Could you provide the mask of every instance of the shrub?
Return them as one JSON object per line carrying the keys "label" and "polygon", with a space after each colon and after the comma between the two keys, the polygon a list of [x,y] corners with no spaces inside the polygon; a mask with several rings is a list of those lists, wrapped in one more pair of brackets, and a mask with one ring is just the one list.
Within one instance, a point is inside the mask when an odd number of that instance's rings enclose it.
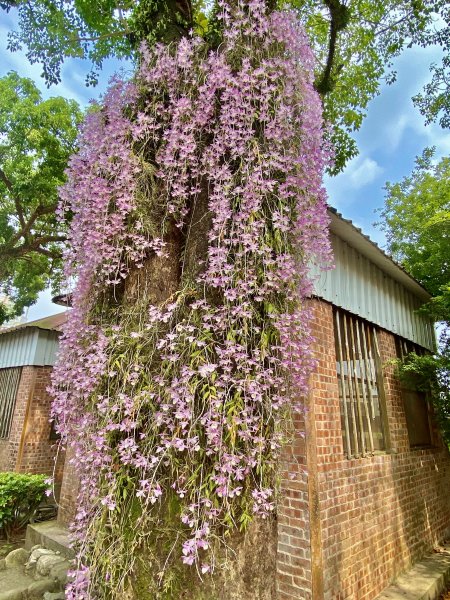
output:
{"label": "shrub", "polygon": [[11,472],[4,472],[0,474],[0,527],[8,540],[16,533],[27,524],[35,512],[40,503],[43,499],[48,486],[46,482],[47,476],[15,473]]}

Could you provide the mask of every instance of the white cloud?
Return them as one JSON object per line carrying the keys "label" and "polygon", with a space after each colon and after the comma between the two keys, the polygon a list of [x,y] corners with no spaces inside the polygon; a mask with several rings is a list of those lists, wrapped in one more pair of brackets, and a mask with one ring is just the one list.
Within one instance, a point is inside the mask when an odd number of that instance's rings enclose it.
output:
{"label": "white cloud", "polygon": [[373,182],[383,171],[376,161],[368,157],[365,158],[359,157],[350,163],[347,173],[348,179],[350,184],[353,189],[359,189]]}
{"label": "white cloud", "polygon": [[406,114],[401,114],[400,117],[394,119],[384,127],[384,135],[385,141],[389,151],[394,152],[399,146],[401,142],[406,129],[408,125],[410,115]]}
{"label": "white cloud", "polygon": [[381,183],[376,181],[379,176],[384,173],[384,169],[373,159],[367,156],[358,156],[351,160],[346,167],[344,171],[335,177],[325,176],[324,182],[328,193],[330,204],[338,210],[341,211],[346,215],[353,218],[354,214],[348,214],[348,212],[353,213],[352,205],[357,205],[361,206],[361,193],[358,191],[366,187],[370,188],[365,190],[363,195],[370,201],[364,205],[365,207],[362,212],[370,211],[369,205],[374,194],[374,189],[384,184],[384,178]]}

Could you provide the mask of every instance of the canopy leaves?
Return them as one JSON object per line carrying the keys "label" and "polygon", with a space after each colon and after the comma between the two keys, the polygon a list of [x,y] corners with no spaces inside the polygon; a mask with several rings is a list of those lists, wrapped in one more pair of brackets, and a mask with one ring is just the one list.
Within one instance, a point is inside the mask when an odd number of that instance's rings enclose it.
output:
{"label": "canopy leaves", "polygon": [[[438,45],[443,49],[443,63],[431,66],[432,78],[422,94],[416,95],[415,100],[427,122],[438,120],[442,126],[448,127],[450,121],[449,82],[450,9],[446,0],[389,0],[380,3],[369,0],[297,0],[283,1],[267,0],[268,9],[290,6],[297,11],[306,27],[317,58],[316,86],[324,101],[325,114],[332,127],[332,139],[336,149],[335,172],[342,170],[348,160],[358,153],[352,134],[361,126],[368,103],[379,92],[381,80],[394,81],[391,62],[405,47],[415,45],[425,46]],[[14,0],[1,0],[0,7],[8,10],[16,8],[19,28],[9,34],[9,50],[24,49],[30,62],[42,64],[44,77],[48,86],[61,80],[61,66],[66,58],[86,58],[93,64],[86,82],[96,84],[104,59],[110,57],[136,59],[140,43],[145,40],[152,44],[159,41],[170,42],[193,30],[215,46],[221,41],[220,23],[215,17],[219,3],[202,0],[141,0],[135,3],[128,0],[101,0],[93,4],[84,0],[36,0],[25,2]]]}
{"label": "canopy leaves", "polygon": [[382,228],[387,234],[388,248],[395,258],[421,283],[426,287],[433,296],[432,301],[425,308],[434,319],[441,322],[441,330],[439,350],[435,355],[418,356],[414,354],[408,357],[402,371],[404,376],[412,376],[427,389],[431,388],[442,430],[447,441],[450,445],[450,246],[450,158],[444,157],[437,164],[433,164],[433,149],[427,149],[417,161],[412,174],[406,177],[400,182],[386,185],[387,194],[385,207],[381,214],[383,218]]}
{"label": "canopy leaves", "polygon": [[0,322],[8,318],[20,315],[24,308],[35,302],[38,293],[57,281],[61,265],[61,250],[65,235],[57,221],[58,187],[65,181],[64,172],[70,154],[74,151],[78,125],[81,120],[81,112],[76,102],[59,97],[43,100],[38,89],[30,79],[19,77],[15,71],[0,79],[0,257],[0,293],[4,300],[0,304]]}

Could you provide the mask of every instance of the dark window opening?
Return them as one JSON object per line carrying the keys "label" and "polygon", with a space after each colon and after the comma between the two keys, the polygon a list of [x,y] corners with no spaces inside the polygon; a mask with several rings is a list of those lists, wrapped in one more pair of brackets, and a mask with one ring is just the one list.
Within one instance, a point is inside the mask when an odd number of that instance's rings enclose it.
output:
{"label": "dark window opening", "polygon": [[56,430],[54,421],[51,421],[51,426],[49,439],[50,441],[54,441],[59,440],[61,436],[60,435]]}
{"label": "dark window opening", "polygon": [[[430,423],[430,406],[425,392],[418,390],[414,384],[413,378],[406,380],[401,380],[401,391],[402,395],[409,441],[411,448],[428,447],[432,445],[432,439]],[[396,347],[397,357],[402,361],[412,352],[420,356],[424,355],[426,351],[412,342],[396,337]]]}

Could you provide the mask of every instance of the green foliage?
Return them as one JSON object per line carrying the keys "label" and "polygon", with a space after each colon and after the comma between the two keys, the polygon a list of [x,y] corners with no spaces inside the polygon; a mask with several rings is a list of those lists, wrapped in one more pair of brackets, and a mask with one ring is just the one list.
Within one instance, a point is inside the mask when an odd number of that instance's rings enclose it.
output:
{"label": "green foliage", "polygon": [[29,79],[19,77],[14,71],[0,79],[0,254],[2,258],[0,266],[0,323],[12,317],[20,315],[24,308],[35,302],[38,294],[49,285],[50,280],[57,287],[61,265],[61,245],[65,238],[65,233],[57,221],[58,188],[65,180],[64,172],[70,155],[74,152],[77,130],[82,114],[76,102],[57,97],[43,100],[35,84]]}
{"label": "green foliage", "polygon": [[[450,35],[448,3],[444,0],[388,0],[384,2],[358,0],[348,3],[337,0],[267,0],[268,8],[291,7],[297,11],[306,27],[317,57],[316,85],[324,101],[325,115],[331,126],[330,136],[336,150],[335,173],[341,171],[349,159],[357,155],[356,143],[351,135],[361,127],[369,101],[380,92],[380,81],[395,82],[395,73],[391,69],[393,60],[405,47],[439,45],[444,51],[442,63],[430,66],[433,76],[423,95],[419,94],[414,98],[427,122],[439,119],[442,126],[449,127],[450,112],[448,80]],[[92,3],[82,0],[39,0],[18,3],[14,0],[4,0],[0,5],[4,9],[16,8],[19,16],[17,31],[9,32],[9,49],[15,51],[24,47],[30,62],[42,64],[44,77],[48,85],[60,81],[62,64],[66,58],[86,58],[93,64],[87,83],[96,84],[103,61],[109,57],[136,59],[136,51],[143,40],[150,42],[170,42],[192,30],[208,39],[211,45],[218,46],[221,41],[221,25],[216,18],[218,3],[204,0],[142,0],[138,2],[106,0]]]}
{"label": "green foliage", "polygon": [[407,358],[402,368],[402,375],[416,377],[419,385],[423,388],[430,387],[441,427],[447,442],[450,446],[450,245],[450,159],[446,157],[441,159],[437,165],[432,164],[433,149],[426,149],[421,157],[417,159],[416,166],[412,174],[406,177],[400,183],[386,185],[387,194],[385,208],[381,213],[383,220],[381,227],[386,232],[389,250],[396,260],[400,261],[411,274],[430,291],[434,298],[423,308],[436,321],[441,323],[439,350],[435,355],[417,356],[413,354]]}
{"label": "green foliage", "polygon": [[30,519],[45,496],[46,489],[48,488],[45,475],[35,475],[10,472],[4,472],[0,474],[0,526],[8,540],[28,523]]}
{"label": "green foliage", "polygon": [[147,40],[151,43],[161,41],[166,43],[185,35],[194,26],[201,26],[205,19],[201,1],[193,2],[186,0],[142,0],[135,2],[128,0],[100,0],[94,3],[86,0],[35,0],[31,2],[18,2],[12,0],[0,2],[0,7],[8,11],[14,7],[18,13],[18,30],[8,33],[8,48],[12,51],[21,50],[24,46],[27,57],[31,63],[39,62],[43,68],[42,74],[48,86],[61,81],[61,67],[66,58],[86,58],[92,63],[92,69],[87,78],[87,83],[95,85],[104,60],[110,57],[135,59],[140,42]]}
{"label": "green foliage", "polygon": [[[434,167],[432,163],[433,150],[428,148],[416,162],[416,166],[411,175],[404,178],[401,182],[393,184],[387,183],[386,188],[387,194],[385,207],[381,213],[383,220],[381,227],[387,235],[388,249],[396,260],[402,263],[409,272],[428,289],[435,298],[440,296],[442,287],[450,284],[450,265],[449,254],[450,232],[450,158],[444,158]],[[450,321],[450,315],[444,315],[440,319]],[[438,311],[437,299],[433,303]]]}
{"label": "green foliage", "polygon": [[[428,122],[434,120],[441,109],[449,113],[449,95],[442,92],[442,83],[448,70],[447,58],[449,46],[449,28],[447,24],[437,35],[436,26],[439,21],[444,22],[448,15],[448,3],[443,1],[426,0],[415,2],[400,0],[388,0],[384,2],[374,2],[370,0],[358,0],[348,4],[345,25],[336,36],[326,90],[322,95],[324,102],[325,116],[332,128],[331,136],[336,152],[336,173],[342,170],[349,159],[357,155],[358,151],[352,134],[359,129],[365,116],[369,101],[379,93],[381,81],[391,83],[395,81],[396,75],[392,68],[392,60],[406,48],[415,45],[425,46],[436,45],[441,46],[446,54],[442,66],[432,67],[436,70],[443,67],[438,89],[446,102],[436,101],[438,90],[428,89],[426,96],[427,102],[434,107],[434,114],[424,105],[423,110]],[[339,22],[340,8],[347,3],[341,3],[336,0],[290,0],[289,4],[299,11],[310,37],[318,61],[317,82],[323,85],[323,77],[330,60],[332,18],[335,11],[337,26]]]}

